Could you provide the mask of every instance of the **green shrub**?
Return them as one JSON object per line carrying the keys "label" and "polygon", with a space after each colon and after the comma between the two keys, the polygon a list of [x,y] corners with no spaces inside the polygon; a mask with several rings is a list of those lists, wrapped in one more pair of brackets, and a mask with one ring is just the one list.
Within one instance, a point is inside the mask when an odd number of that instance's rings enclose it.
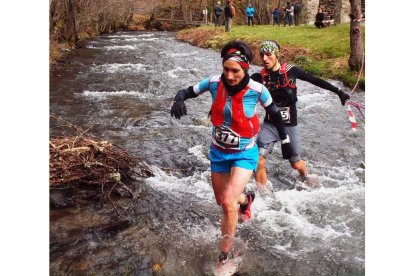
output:
{"label": "green shrub", "polygon": [[297,56],[294,60],[293,62],[296,64],[305,67],[303,66],[307,66],[313,62],[313,59],[307,56]]}

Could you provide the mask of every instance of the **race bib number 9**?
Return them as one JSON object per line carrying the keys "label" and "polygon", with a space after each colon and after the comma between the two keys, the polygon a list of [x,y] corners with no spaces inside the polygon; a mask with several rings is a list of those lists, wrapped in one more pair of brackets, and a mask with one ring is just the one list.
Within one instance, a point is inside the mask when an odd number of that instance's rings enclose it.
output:
{"label": "race bib number 9", "polygon": [[280,107],[280,111],[282,119],[284,122],[285,123],[290,123],[290,107]]}
{"label": "race bib number 9", "polygon": [[214,138],[216,145],[217,145],[223,148],[228,149],[239,150],[240,148],[240,136],[236,133],[227,127],[222,126],[220,127],[215,127]]}

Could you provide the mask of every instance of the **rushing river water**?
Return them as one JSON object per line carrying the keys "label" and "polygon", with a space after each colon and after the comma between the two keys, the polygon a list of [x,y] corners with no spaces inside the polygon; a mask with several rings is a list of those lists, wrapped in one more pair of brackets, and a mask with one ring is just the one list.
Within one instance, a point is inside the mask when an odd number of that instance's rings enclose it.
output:
{"label": "rushing river water", "polygon": [[[192,85],[204,78],[221,73],[221,60],[218,52],[199,48],[177,41],[174,33],[127,32],[104,36],[91,40],[86,48],[73,51],[67,62],[50,75],[50,112],[90,131],[97,139],[110,141],[148,161],[156,176],[134,182],[134,199],[121,199],[117,203],[124,218],[114,226],[110,224],[115,216],[112,206],[106,203],[102,209],[98,201],[87,206],[74,205],[61,209],[52,209],[50,223],[50,273],[56,275],[77,272],[105,274],[162,275],[211,275],[219,253],[217,244],[220,234],[221,208],[216,205],[211,185],[208,155],[211,127],[207,116],[212,99],[206,95],[187,101],[188,115],[180,120],[173,119],[169,113],[171,101],[178,89]],[[243,258],[239,271],[239,275],[363,275],[365,271],[365,202],[365,134],[361,118],[356,114],[360,129],[355,133],[351,129],[345,107],[341,106],[338,97],[332,93],[298,80],[298,119],[302,140],[303,157],[308,161],[309,173],[320,176],[322,187],[317,189],[299,189],[301,183],[287,161],[283,161],[278,146],[267,165],[271,183],[269,191],[258,191],[252,210],[254,217],[251,222],[239,224],[234,254]],[[364,94],[356,94],[352,99],[364,103]],[[257,189],[252,178],[248,185],[248,189]],[[339,81],[329,81],[349,92]],[[253,66],[251,73],[259,71],[259,67]]]}

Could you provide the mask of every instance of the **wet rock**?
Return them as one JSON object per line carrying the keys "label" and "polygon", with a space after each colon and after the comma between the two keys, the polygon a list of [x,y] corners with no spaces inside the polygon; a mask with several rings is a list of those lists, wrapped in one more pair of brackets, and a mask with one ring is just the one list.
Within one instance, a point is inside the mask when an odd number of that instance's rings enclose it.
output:
{"label": "wet rock", "polygon": [[145,256],[143,260],[141,262],[141,267],[144,268],[151,268],[150,261],[151,263],[151,260],[149,256]]}
{"label": "wet rock", "polygon": [[89,250],[93,250],[98,248],[99,244],[97,242],[91,241],[89,243],[88,241],[87,249]]}
{"label": "wet rock", "polygon": [[307,189],[301,185],[296,185],[295,188],[297,191],[301,191]]}
{"label": "wet rock", "polygon": [[145,214],[149,212],[150,210],[150,208],[143,207],[139,209],[135,212],[138,214]]}
{"label": "wet rock", "polygon": [[51,192],[50,195],[50,207],[55,209],[60,208],[65,208],[74,206],[74,205],[70,198],[65,193],[59,192]]}
{"label": "wet rock", "polygon": [[198,217],[202,218],[206,217],[204,215],[204,213],[201,213],[203,212],[197,210],[193,210],[193,213],[197,215]]}
{"label": "wet rock", "polygon": [[101,231],[110,235],[113,235],[121,231],[130,226],[131,222],[129,219],[123,219],[118,221],[104,225],[101,229]]}

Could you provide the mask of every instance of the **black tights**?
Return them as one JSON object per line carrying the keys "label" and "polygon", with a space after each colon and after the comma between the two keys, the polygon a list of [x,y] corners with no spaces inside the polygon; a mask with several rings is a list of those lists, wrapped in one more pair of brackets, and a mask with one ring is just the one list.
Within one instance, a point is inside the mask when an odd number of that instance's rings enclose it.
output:
{"label": "black tights", "polygon": [[254,25],[253,22],[253,17],[250,17],[249,15],[248,20],[248,25],[250,25],[250,21],[252,26]]}

